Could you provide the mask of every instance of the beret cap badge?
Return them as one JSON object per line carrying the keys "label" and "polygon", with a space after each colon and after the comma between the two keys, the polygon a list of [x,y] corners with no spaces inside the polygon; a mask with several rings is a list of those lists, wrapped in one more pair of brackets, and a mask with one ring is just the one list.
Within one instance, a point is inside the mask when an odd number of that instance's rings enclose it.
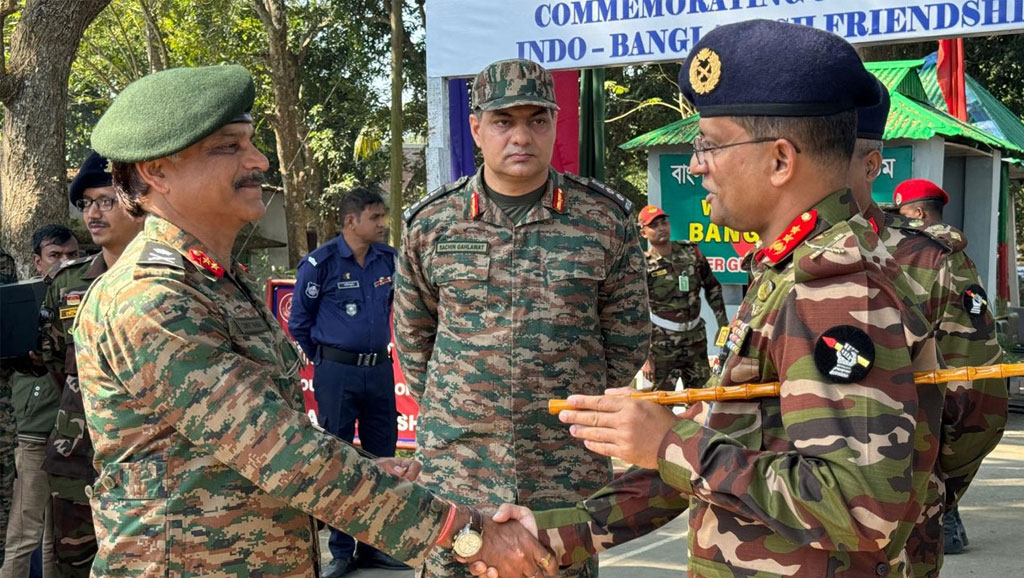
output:
{"label": "beret cap badge", "polygon": [[689,73],[691,86],[696,93],[701,94],[707,94],[714,90],[718,85],[721,75],[721,60],[717,53],[709,48],[702,48],[691,62]]}

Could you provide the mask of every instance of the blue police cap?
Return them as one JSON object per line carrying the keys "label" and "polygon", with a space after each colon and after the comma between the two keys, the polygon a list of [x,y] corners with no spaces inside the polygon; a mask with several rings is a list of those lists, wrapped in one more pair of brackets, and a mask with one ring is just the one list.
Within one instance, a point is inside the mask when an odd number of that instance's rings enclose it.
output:
{"label": "blue police cap", "polygon": [[854,48],[839,36],[802,25],[759,19],[720,26],[706,34],[694,47],[681,69],[679,79],[683,94],[694,104],[702,117],[727,116],[777,116],[800,117],[824,116],[878,104],[879,97],[876,80],[865,68]]}
{"label": "blue police cap", "polygon": [[884,134],[891,103],[891,99],[887,88],[879,81],[878,85],[881,97],[879,103],[870,107],[857,108],[857,138],[871,140],[882,140]]}
{"label": "blue police cap", "polygon": [[92,151],[81,165],[78,172],[68,187],[68,198],[70,203],[74,204],[82,198],[85,190],[91,188],[100,188],[112,185],[112,176],[108,159]]}

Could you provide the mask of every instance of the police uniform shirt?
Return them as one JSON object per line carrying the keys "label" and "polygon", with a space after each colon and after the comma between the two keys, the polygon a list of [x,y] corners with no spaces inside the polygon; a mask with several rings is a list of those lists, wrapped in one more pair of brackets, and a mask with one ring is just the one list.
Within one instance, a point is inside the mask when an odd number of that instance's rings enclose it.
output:
{"label": "police uniform shirt", "polygon": [[343,237],[339,237],[315,250],[299,263],[289,326],[291,334],[310,358],[314,358],[319,345],[357,353],[379,351],[387,348],[391,338],[390,323],[396,250],[385,244],[373,243],[365,256],[365,265],[361,268]]}

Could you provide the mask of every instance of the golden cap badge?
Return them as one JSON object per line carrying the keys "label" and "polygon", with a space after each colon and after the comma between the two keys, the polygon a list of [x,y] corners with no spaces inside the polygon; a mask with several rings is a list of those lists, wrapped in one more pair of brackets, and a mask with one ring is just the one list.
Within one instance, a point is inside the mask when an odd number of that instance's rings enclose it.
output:
{"label": "golden cap badge", "polygon": [[691,62],[689,73],[689,77],[690,83],[694,91],[699,94],[708,94],[716,88],[719,82],[721,74],[721,61],[717,53],[708,48],[703,48]]}

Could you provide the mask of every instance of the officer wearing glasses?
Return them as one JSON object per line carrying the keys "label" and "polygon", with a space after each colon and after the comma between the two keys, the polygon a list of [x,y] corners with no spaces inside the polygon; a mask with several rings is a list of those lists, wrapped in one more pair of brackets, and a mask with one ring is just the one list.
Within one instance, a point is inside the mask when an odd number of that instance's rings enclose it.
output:
{"label": "officer wearing glasses", "polygon": [[63,389],[54,430],[51,434],[42,468],[48,475],[52,495],[54,562],[60,576],[88,576],[97,548],[85,487],[95,482],[96,474],[92,464],[93,450],[85,425],[85,414],[78,382],[74,343],[69,332],[80,302],[91,284],[115,262],[128,244],[142,228],[142,219],[132,217],[117,202],[108,160],[93,151],[82,165],[69,187],[68,200],[82,211],[82,219],[94,243],[102,249],[98,254],[66,262],[47,276],[48,285],[44,305],[52,322],[43,338],[49,342],[43,358]]}

